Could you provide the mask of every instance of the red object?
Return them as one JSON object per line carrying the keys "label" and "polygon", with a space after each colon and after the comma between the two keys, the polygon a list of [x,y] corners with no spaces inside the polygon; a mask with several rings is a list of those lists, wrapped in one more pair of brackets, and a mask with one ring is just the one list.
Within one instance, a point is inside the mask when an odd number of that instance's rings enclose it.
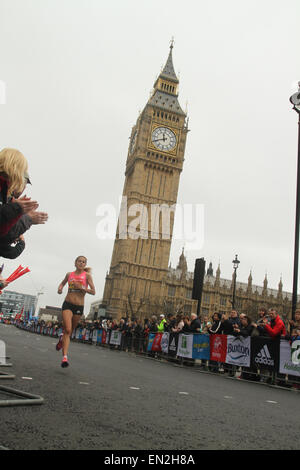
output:
{"label": "red object", "polygon": [[24,268],[20,265],[5,281],[9,283],[14,281],[20,277],[28,272],[30,272],[30,270],[28,267]]}
{"label": "red object", "polygon": [[24,311],[24,307],[22,307],[22,309],[20,313],[16,315],[15,320],[20,320],[22,316]]}
{"label": "red object", "polygon": [[24,268],[20,265],[6,280],[8,282],[19,272]]}
{"label": "red object", "polygon": [[277,315],[277,317],[275,319],[275,323],[273,327],[269,324],[265,324],[265,329],[272,338],[274,338],[278,336],[285,336],[286,334],[286,329],[284,323],[281,319],[279,315]]}
{"label": "red object", "polygon": [[219,362],[225,363],[226,359],[227,349],[227,335],[221,335],[214,334],[210,335],[210,360],[214,361]]}
{"label": "red object", "polygon": [[163,333],[156,333],[152,344],[151,351],[161,352],[161,341]]}
{"label": "red object", "polygon": [[106,330],[103,329],[102,332],[102,339],[101,343],[104,344],[106,343],[106,337],[107,335]]}

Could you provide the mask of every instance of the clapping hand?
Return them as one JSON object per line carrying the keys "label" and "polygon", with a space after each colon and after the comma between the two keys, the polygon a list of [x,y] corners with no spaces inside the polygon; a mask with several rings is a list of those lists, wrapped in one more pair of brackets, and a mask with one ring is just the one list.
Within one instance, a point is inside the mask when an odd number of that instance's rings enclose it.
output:
{"label": "clapping hand", "polygon": [[26,214],[31,211],[35,211],[38,207],[39,205],[37,201],[33,201],[25,195],[21,198],[17,198],[19,199],[12,198],[12,202],[15,203],[16,203],[21,206],[22,210],[23,213]]}
{"label": "clapping hand", "polygon": [[41,224],[45,224],[48,219],[48,214],[44,212],[38,212],[35,210],[33,210],[27,213],[27,215],[31,218],[32,222],[34,225]]}

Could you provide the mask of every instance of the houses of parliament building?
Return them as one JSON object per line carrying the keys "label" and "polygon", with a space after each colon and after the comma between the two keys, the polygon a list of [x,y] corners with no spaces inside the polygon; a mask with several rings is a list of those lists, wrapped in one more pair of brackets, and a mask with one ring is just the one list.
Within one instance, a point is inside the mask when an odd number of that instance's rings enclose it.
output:
{"label": "houses of parliament building", "polygon": [[[192,299],[193,273],[189,272],[184,252],[181,254],[176,268],[169,267],[169,261],[174,221],[174,212],[170,216],[169,237],[165,236],[163,224],[159,220],[155,234],[149,230],[156,215],[151,211],[152,207],[165,205],[170,207],[176,204],[180,178],[183,168],[185,149],[188,132],[188,120],[178,101],[178,89],[179,81],[173,66],[173,43],[172,41],[166,64],[156,80],[150,97],[132,129],[127,156],[123,194],[127,202],[127,207],[139,207],[150,215],[145,221],[138,238],[130,233],[135,215],[129,215],[121,230],[122,206],[120,210],[118,227],[114,243],[110,267],[106,277],[102,301],[92,302],[89,319],[104,316],[118,319],[122,317],[149,318],[154,314],[181,313],[187,314],[197,311],[197,301]],[[252,285],[252,277],[250,272],[248,283],[236,283],[236,310],[256,317],[259,306],[276,307],[279,313],[288,314],[291,309],[291,295],[282,291],[282,283],[280,279],[278,290],[269,289],[266,277],[262,287]],[[230,311],[233,288],[233,281],[221,278],[220,266],[214,271],[211,263],[205,273],[200,315]]]}

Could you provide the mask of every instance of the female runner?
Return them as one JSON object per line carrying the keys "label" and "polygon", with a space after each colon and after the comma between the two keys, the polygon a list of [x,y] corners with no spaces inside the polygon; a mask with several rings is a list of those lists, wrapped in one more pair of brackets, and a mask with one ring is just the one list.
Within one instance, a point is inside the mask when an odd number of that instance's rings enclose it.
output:
{"label": "female runner", "polygon": [[69,283],[68,293],[62,306],[63,330],[63,335],[60,336],[59,341],[55,348],[58,350],[62,349],[63,359],[61,365],[63,367],[68,367],[69,364],[67,356],[72,332],[77,326],[83,313],[84,307],[84,298],[86,293],[93,295],[95,295],[95,289],[90,271],[90,268],[86,268],[87,260],[83,255],[76,258],[75,263],[76,271],[67,273],[64,279],[58,287],[58,294],[62,294],[62,290],[66,283]]}

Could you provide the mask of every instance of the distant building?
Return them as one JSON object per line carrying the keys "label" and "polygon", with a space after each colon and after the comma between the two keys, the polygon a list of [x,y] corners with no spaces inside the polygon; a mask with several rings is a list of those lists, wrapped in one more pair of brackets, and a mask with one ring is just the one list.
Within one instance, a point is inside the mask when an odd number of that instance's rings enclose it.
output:
{"label": "distant building", "polygon": [[[197,301],[192,299],[194,273],[188,271],[187,261],[183,251],[176,268],[169,267],[165,278],[162,283],[160,297],[150,299],[144,298],[143,309],[132,311],[128,301],[121,315],[130,317],[134,316],[138,318],[150,318],[152,314],[169,313],[176,314],[180,313],[188,315],[197,311]],[[268,308],[274,307],[285,320],[291,318],[292,300],[292,293],[283,290],[282,278],[278,284],[278,289],[268,288],[268,280],[266,274],[262,286],[254,285],[252,281],[252,273],[250,272],[247,282],[236,282],[236,311],[248,314],[251,318],[256,319],[258,315],[258,308],[263,307]],[[200,315],[207,315],[212,316],[214,312],[228,313],[232,310],[233,279],[226,279],[221,277],[220,266],[217,266],[216,275],[210,262],[204,278]],[[93,320],[97,311],[105,312],[105,304],[99,299],[93,303],[90,310],[89,319]],[[298,308],[300,299],[298,295]]]}
{"label": "distant building", "polygon": [[104,317],[106,316],[106,312],[105,308],[102,308],[102,301],[98,300],[91,303],[91,304],[89,313],[87,317],[87,320],[93,321],[99,319],[100,317]]}
{"label": "distant building", "polygon": [[[278,285],[278,289],[272,289],[268,287],[267,275],[266,275],[262,286],[253,285],[252,280],[252,273],[250,272],[247,283],[241,282],[236,282],[236,308],[239,312],[243,312],[256,319],[259,307],[272,308],[277,309],[278,313],[286,318],[291,316],[292,294],[283,290],[283,284],[281,278]],[[166,278],[164,292],[165,304],[167,309],[174,312],[179,311],[188,314],[192,311],[196,312],[197,302],[192,300],[193,276],[193,272],[188,272],[184,254],[182,253],[176,269],[170,267]],[[233,279],[225,279],[221,277],[221,271],[219,265],[214,276],[212,265],[210,262],[204,280],[200,314],[211,316],[214,312],[227,313],[231,311],[232,307]]]}
{"label": "distant building", "polygon": [[44,307],[46,308],[40,308],[39,310],[39,314],[38,316],[40,321],[46,321],[44,322],[52,321],[57,322],[55,321],[61,322],[62,320],[62,312],[61,308],[57,307],[49,306]]}
{"label": "distant building", "polygon": [[19,293],[14,291],[11,291],[4,289],[0,298],[0,311],[5,315],[12,314],[13,317],[16,314],[21,312],[22,308],[24,308],[24,312],[31,312],[34,314],[37,302],[37,296]]}

